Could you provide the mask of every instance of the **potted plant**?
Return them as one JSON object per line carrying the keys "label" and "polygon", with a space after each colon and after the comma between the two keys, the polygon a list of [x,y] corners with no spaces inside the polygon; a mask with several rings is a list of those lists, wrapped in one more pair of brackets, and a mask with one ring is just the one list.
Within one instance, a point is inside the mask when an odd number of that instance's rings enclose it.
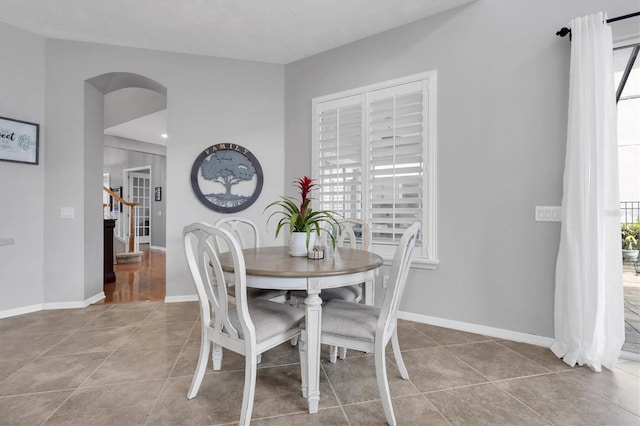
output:
{"label": "potted plant", "polygon": [[293,256],[306,256],[310,248],[314,246],[316,237],[320,236],[321,231],[325,231],[335,246],[335,232],[329,232],[324,225],[329,225],[330,229],[339,226],[331,211],[323,210],[313,210],[310,205],[312,199],[308,195],[317,186],[311,178],[305,176],[296,180],[292,183],[300,190],[301,200],[290,197],[281,196],[279,200],[268,205],[265,210],[277,207],[281,209],[272,213],[267,220],[267,225],[273,216],[279,217],[276,228],[276,238],[285,226],[291,234],[289,241],[289,253]]}
{"label": "potted plant", "polygon": [[635,224],[623,223],[621,226],[622,250],[623,260],[637,260],[639,251],[638,248],[638,239],[640,236],[640,224]]}

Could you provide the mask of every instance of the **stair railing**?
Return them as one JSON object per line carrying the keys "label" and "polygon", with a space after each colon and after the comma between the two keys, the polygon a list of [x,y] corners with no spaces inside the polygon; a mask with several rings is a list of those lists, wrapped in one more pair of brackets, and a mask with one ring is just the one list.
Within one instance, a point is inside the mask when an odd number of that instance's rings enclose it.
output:
{"label": "stair railing", "polygon": [[129,253],[133,253],[137,251],[135,241],[134,223],[135,215],[135,207],[140,204],[136,202],[129,202],[125,200],[120,196],[105,186],[103,186],[103,190],[110,195],[116,200],[124,205],[128,206],[130,210],[129,221],[129,228],[128,251]]}

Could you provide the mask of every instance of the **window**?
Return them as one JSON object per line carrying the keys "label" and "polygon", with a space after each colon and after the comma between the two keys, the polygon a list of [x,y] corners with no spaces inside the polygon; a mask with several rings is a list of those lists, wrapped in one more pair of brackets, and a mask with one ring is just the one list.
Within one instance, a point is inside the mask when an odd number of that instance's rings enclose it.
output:
{"label": "window", "polygon": [[634,222],[639,219],[640,203],[640,124],[639,118],[640,114],[640,58],[638,58],[640,49],[640,41],[636,40],[630,46],[625,39],[625,45],[614,49],[613,55],[614,63],[614,74],[617,102],[617,127],[618,137],[620,194],[622,214],[621,222]]}
{"label": "window", "polygon": [[436,237],[436,71],[424,73],[314,99],[313,104],[313,153],[313,171],[315,180],[320,186],[316,200],[317,208],[332,210],[346,217],[366,220],[371,224],[373,235],[373,250],[390,259],[404,231],[417,220],[422,223],[421,239],[416,250],[414,266],[433,267],[437,264]]}

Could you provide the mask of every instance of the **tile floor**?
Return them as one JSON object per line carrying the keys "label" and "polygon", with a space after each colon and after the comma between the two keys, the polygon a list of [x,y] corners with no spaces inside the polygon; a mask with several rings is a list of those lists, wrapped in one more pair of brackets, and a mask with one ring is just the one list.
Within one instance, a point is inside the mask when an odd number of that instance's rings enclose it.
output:
{"label": "tile floor", "polygon": [[[136,303],[94,305],[85,309],[45,311],[0,320],[0,425],[205,425],[232,424],[238,420],[243,383],[243,358],[225,350],[222,372],[209,371],[197,397],[192,400],[185,399],[200,347],[197,303],[140,302]],[[615,370],[595,374],[586,368],[569,368],[544,348],[405,321],[399,323],[400,340],[410,377],[409,381],[401,380],[390,354],[389,377],[398,424],[522,425],[531,424],[580,425],[640,425],[640,363],[623,361]],[[259,370],[252,423],[258,425],[364,425],[385,424],[376,384],[372,356],[350,351],[346,360],[331,365],[322,358],[320,411],[312,416],[305,412],[306,402],[301,396],[297,349],[285,344],[265,354]]]}

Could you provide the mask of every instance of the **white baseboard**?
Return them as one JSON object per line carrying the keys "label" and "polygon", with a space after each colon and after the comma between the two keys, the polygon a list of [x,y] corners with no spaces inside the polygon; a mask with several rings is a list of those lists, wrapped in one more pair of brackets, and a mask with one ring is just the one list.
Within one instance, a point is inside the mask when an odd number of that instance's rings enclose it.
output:
{"label": "white baseboard", "polygon": [[101,292],[83,301],[71,302],[67,302],[43,303],[43,310],[64,309],[69,309],[84,308],[105,298],[104,292]]}
{"label": "white baseboard", "polygon": [[0,319],[5,318],[26,314],[42,310],[43,309],[42,304],[33,305],[0,311]]}
{"label": "white baseboard", "polygon": [[85,306],[89,306],[90,305],[98,302],[106,298],[104,291],[101,291],[101,292],[88,299],[85,300]]}
{"label": "white baseboard", "polygon": [[166,253],[166,247],[156,246],[150,246],[151,251],[152,250],[164,252]]}
{"label": "white baseboard", "polygon": [[437,326],[498,338],[520,342],[545,347],[550,347],[554,340],[553,338],[546,337],[518,332],[510,330],[496,328],[469,323],[418,314],[403,312],[398,312],[398,318],[415,322]]}
{"label": "white baseboard", "polygon": [[166,296],[164,300],[165,303],[172,303],[185,302],[198,301],[198,297],[194,293],[194,295],[172,296]]}
{"label": "white baseboard", "polygon": [[44,310],[69,309],[84,308],[105,298],[104,292],[101,292],[83,301],[63,302],[46,303],[33,305],[12,309],[0,311],[0,318],[6,318]]}

